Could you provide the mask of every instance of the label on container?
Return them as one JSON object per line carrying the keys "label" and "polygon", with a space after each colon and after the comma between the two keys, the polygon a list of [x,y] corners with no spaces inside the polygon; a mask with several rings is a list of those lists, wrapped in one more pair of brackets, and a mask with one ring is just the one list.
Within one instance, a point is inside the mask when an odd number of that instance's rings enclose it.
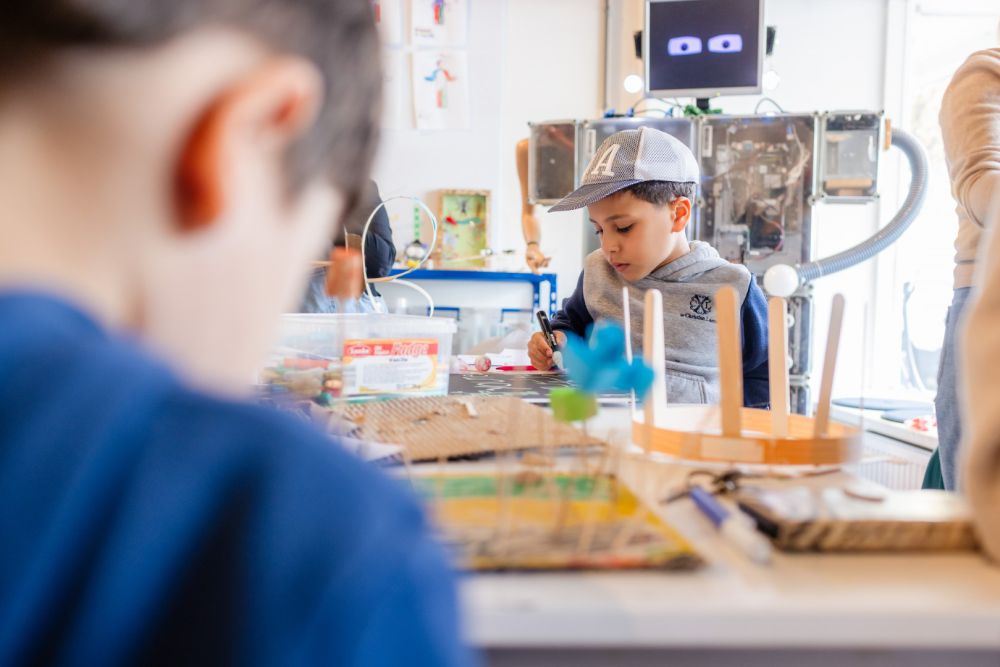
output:
{"label": "label on container", "polygon": [[343,377],[345,394],[352,395],[387,393],[423,392],[433,389],[437,383],[439,341],[435,339],[351,339],[344,342],[343,357]]}

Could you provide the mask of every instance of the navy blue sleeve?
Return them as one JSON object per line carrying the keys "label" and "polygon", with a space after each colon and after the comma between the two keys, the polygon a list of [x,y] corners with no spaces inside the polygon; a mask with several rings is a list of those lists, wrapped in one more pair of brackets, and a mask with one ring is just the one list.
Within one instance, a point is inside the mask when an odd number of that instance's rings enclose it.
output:
{"label": "navy blue sleeve", "polygon": [[581,270],[576,287],[571,296],[563,301],[562,307],[551,320],[552,329],[573,333],[581,337],[585,336],[588,327],[592,324],[593,320],[585,303],[583,291],[583,280],[584,274]]}
{"label": "navy blue sleeve", "polygon": [[[371,278],[387,276],[394,263],[396,252],[390,222],[386,210],[383,206],[378,211],[372,221],[365,243],[365,267],[367,275]],[[381,204],[382,200],[376,185],[373,181],[370,185],[371,197],[369,201],[369,206],[362,212],[360,228],[355,233],[360,235],[364,224],[373,209]]]}
{"label": "navy blue sleeve", "polygon": [[744,407],[763,408],[769,407],[768,329],[768,318],[767,303],[762,291],[752,277],[750,285],[741,309],[742,337]]}

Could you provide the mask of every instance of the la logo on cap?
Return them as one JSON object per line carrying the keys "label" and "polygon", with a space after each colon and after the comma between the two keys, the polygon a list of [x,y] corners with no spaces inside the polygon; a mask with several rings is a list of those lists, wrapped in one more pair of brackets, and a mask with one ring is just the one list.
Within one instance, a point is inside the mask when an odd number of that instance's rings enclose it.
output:
{"label": "la logo on cap", "polygon": [[615,175],[612,168],[617,153],[622,145],[617,143],[609,146],[601,157],[593,166],[590,171],[590,175],[599,174],[605,176],[612,177]]}

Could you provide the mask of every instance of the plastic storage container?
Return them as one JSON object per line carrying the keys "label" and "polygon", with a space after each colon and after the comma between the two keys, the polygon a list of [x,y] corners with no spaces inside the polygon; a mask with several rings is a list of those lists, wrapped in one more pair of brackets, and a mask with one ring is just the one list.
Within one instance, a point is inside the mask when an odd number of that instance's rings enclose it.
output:
{"label": "plastic storage container", "polygon": [[394,314],[290,314],[282,317],[278,343],[259,378],[261,384],[282,386],[322,403],[338,398],[392,394],[423,396],[447,394],[452,338],[457,328],[453,320]]}

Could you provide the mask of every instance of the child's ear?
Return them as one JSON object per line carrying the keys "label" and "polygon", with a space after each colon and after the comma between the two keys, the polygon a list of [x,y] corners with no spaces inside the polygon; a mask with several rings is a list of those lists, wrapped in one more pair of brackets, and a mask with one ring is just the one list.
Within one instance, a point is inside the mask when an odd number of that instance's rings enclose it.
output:
{"label": "child's ear", "polygon": [[317,115],[322,99],[322,75],[312,63],[298,58],[283,57],[269,60],[234,82],[209,101],[197,118],[182,147],[174,176],[174,198],[181,230],[194,230],[211,226],[228,206],[227,176],[234,167],[238,155],[245,155],[248,148],[264,152],[282,152],[311,126]]}
{"label": "child's ear", "polygon": [[672,232],[682,232],[685,228],[689,221],[691,216],[692,206],[691,201],[686,197],[679,197],[670,204],[674,214]]}

